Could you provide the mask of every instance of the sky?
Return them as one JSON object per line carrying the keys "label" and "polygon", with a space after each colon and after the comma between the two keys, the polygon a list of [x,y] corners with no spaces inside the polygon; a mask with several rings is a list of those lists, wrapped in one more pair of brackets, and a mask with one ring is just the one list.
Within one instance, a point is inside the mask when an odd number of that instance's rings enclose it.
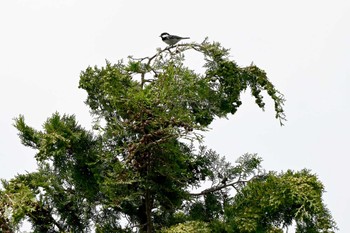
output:
{"label": "sky", "polygon": [[[64,0],[1,0],[0,5],[0,95],[0,178],[9,179],[18,173],[35,170],[34,151],[22,145],[13,126],[14,118],[22,114],[30,125],[40,130],[45,120],[55,112],[75,115],[80,124],[90,130],[92,121],[88,108],[84,103],[87,94],[78,88],[79,74],[89,66],[104,65],[106,59],[115,62],[128,56],[143,57],[153,55],[157,49],[166,47],[159,37],[162,32],[191,37],[191,41],[202,42],[206,36],[211,41],[217,41],[230,50],[231,58],[241,66],[248,66],[252,62],[267,72],[269,79],[286,97],[285,109],[288,120],[282,128],[275,118],[272,101],[266,97],[266,110],[261,112],[248,91],[242,95],[243,104],[236,114],[226,119],[218,119],[212,123],[210,131],[205,134],[205,142],[208,147],[218,152],[232,162],[245,153],[256,153],[263,158],[263,167],[267,170],[279,171],[309,169],[316,174],[325,186],[324,201],[330,210],[341,232],[350,232],[349,211],[349,182],[350,104],[350,1],[344,0],[325,1],[321,0],[296,1],[259,0],[237,1],[162,1]],[[193,61],[194,68],[199,65]]]}

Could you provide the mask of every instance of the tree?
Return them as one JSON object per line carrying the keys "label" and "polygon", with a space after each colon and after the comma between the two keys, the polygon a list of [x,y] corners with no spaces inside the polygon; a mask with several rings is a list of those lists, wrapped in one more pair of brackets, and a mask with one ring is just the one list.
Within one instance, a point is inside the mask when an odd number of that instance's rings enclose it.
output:
{"label": "tree", "polygon": [[[205,40],[201,43],[182,44],[161,49],[153,56],[137,59],[130,56],[126,63],[120,61],[114,64],[107,61],[104,67],[89,67],[81,73],[79,86],[88,93],[86,102],[94,118],[94,131],[90,132],[80,127],[74,116],[53,114],[45,123],[42,131],[36,130],[26,124],[23,116],[17,117],[15,124],[23,144],[37,150],[38,171],[18,176],[9,181],[3,181],[3,189],[0,194],[0,221],[3,225],[2,230],[15,229],[23,219],[28,219],[36,232],[126,232],[130,231],[151,232],[159,231],[170,232],[189,231],[200,228],[204,232],[256,232],[260,230],[276,230],[289,225],[294,219],[298,224],[298,229],[313,229],[317,232],[331,232],[336,225],[322,202],[321,196],[323,190],[316,178],[308,173],[290,173],[291,180],[301,175],[300,183],[295,183],[284,180],[289,189],[299,190],[297,185],[308,184],[308,176],[313,177],[313,184],[308,187],[317,197],[302,194],[303,190],[297,193],[301,201],[283,199],[285,192],[279,192],[281,176],[274,173],[265,173],[261,167],[261,158],[254,154],[246,154],[240,157],[234,165],[203,145],[195,149],[193,141],[202,144],[201,132],[205,131],[213,120],[235,113],[241,104],[240,94],[249,88],[259,107],[264,109],[263,90],[274,101],[276,117],[282,125],[285,120],[283,108],[284,98],[268,79],[265,72],[253,64],[242,68],[229,58],[229,51],[217,43]],[[260,205],[252,206],[250,212],[256,212],[246,224],[241,221],[245,214],[244,203],[254,202],[256,197],[248,191],[262,186],[260,195],[275,193],[274,199],[281,199],[283,204],[266,201]],[[203,55],[205,72],[200,75],[185,65],[185,53],[198,52]],[[212,187],[195,192],[191,188],[200,188],[203,182],[210,183]],[[263,210],[270,211],[271,218],[256,217]],[[291,216],[283,214],[286,206],[290,209]],[[309,202],[319,207],[310,208]],[[277,183],[268,183],[273,177]]]}

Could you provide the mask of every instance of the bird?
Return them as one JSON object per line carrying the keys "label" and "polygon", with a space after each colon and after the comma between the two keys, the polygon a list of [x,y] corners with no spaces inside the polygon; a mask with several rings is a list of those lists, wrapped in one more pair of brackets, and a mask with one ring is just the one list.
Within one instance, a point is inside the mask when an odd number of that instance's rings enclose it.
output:
{"label": "bird", "polygon": [[182,37],[174,35],[170,35],[169,33],[165,32],[163,32],[160,36],[162,39],[162,41],[171,46],[176,44],[177,43],[181,40],[186,39],[191,39],[188,37]]}

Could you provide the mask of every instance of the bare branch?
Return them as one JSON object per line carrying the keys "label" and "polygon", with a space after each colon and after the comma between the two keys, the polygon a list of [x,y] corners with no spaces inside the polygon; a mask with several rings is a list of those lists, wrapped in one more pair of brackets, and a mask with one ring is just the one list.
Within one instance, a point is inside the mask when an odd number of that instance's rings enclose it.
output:
{"label": "bare branch", "polygon": [[229,183],[218,185],[204,190],[198,193],[190,193],[191,196],[200,196],[215,192],[221,190],[230,186],[231,186],[236,189],[237,192],[238,190],[236,186],[238,184],[244,184],[248,182],[252,179],[254,178],[254,177],[248,180],[239,180]]}

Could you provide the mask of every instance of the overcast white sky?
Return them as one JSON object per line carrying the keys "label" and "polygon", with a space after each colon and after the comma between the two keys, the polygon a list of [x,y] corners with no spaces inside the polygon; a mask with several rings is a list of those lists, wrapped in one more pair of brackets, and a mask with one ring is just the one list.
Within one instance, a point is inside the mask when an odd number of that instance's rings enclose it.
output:
{"label": "overcast white sky", "polygon": [[212,131],[207,134],[206,142],[209,147],[224,155],[232,162],[240,155],[247,152],[257,153],[264,159],[263,166],[268,170],[284,171],[288,169],[298,170],[308,168],[318,175],[326,188],[324,199],[339,226],[341,232],[350,232],[349,210],[350,206],[349,196],[350,116],[350,1],[295,0],[291,1],[266,0],[236,1],[153,1],[23,0],[0,0],[0,133],[0,177],[8,179],[19,173],[35,170],[34,151],[21,145],[13,125],[13,118],[23,113],[29,124],[39,129],[47,118],[54,112],[74,114],[82,125],[90,129],[91,118],[87,107],[83,102],[86,96],[83,90],[78,89],[79,73],[90,65],[103,65],[106,58],[113,62],[131,55],[138,57],[152,55],[157,47],[165,46],[158,36],[164,31],[183,36],[190,36],[192,41],[200,42],[207,36],[212,40],[221,42],[224,47],[230,48],[232,57],[240,66],[246,66],[253,62],[268,73],[269,78],[286,97],[286,110],[288,121],[283,128],[275,119],[271,101],[267,101],[266,111],[262,113],[248,93],[243,96],[243,106],[228,120],[221,119],[212,124]]}

